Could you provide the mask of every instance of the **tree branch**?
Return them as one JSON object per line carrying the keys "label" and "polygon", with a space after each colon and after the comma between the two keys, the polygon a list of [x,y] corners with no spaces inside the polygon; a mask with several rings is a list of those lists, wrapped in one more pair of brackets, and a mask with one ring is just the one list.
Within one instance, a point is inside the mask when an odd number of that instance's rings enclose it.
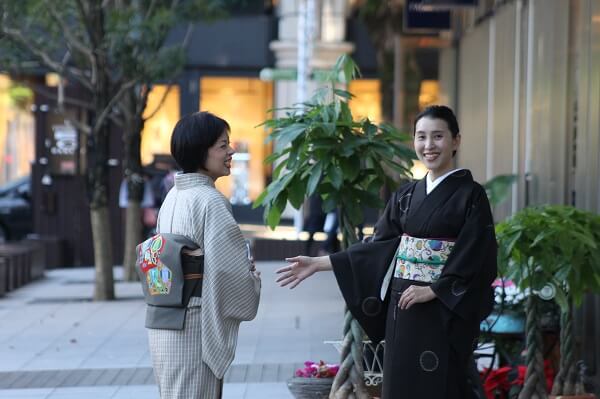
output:
{"label": "tree branch", "polygon": [[80,41],[57,12],[55,8],[51,4],[50,0],[45,0],[44,3],[45,6],[55,21],[60,27],[64,36],[66,42],[68,46],[73,48],[85,55],[92,64],[93,61],[93,55],[91,51],[84,43]]}
{"label": "tree branch", "polygon": [[17,29],[9,28],[3,25],[2,32],[9,38],[17,42],[31,53],[50,69],[64,76],[67,73],[81,83],[87,90],[92,90],[91,84],[85,77],[84,73],[76,68],[64,66],[52,59],[49,54],[37,47],[31,44],[31,40],[26,39],[21,31]]}
{"label": "tree branch", "polygon": [[[46,86],[39,85],[26,82],[23,82],[35,92],[39,94],[52,100],[57,100],[58,96],[51,91],[46,89]],[[65,97],[64,100],[65,103],[91,111],[94,109],[92,104],[88,102],[83,101],[73,98],[69,97]]]}
{"label": "tree branch", "polygon": [[156,0],[152,0],[146,12],[145,19],[147,19],[151,16],[154,11],[154,9],[156,5],[157,1]]}
{"label": "tree branch", "polygon": [[67,121],[75,126],[88,136],[92,131],[89,125],[83,123],[75,119],[71,119],[68,115],[64,117],[66,122]]}
{"label": "tree branch", "polygon": [[148,117],[144,118],[144,122],[154,117],[164,104],[169,93],[173,87],[172,80],[168,85],[167,89],[164,93],[158,105],[152,112]]}
{"label": "tree branch", "polygon": [[123,84],[115,95],[104,108],[102,112],[98,117],[94,123],[93,131],[95,132],[99,130],[103,125],[105,120],[109,115],[112,111],[112,109],[125,93],[125,92],[136,84],[137,84],[137,78]]}

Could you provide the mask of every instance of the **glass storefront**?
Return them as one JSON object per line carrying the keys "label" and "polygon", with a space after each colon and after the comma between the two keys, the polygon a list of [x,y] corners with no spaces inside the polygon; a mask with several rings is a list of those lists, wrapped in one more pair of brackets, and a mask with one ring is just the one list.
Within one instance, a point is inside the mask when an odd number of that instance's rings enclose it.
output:
{"label": "glass storefront", "polygon": [[35,131],[34,118],[30,108],[33,98],[33,94],[29,88],[15,84],[8,76],[0,74],[0,184],[27,175],[31,173],[31,164],[35,156]]}
{"label": "glass storefront", "polygon": [[359,119],[367,117],[374,123],[378,123],[382,121],[381,110],[381,104],[380,81],[377,79],[362,79],[351,81],[348,90],[355,96],[349,103],[352,114],[355,119]]}
{"label": "glass storefront", "polygon": [[235,204],[248,204],[259,196],[266,186],[266,176],[270,173],[270,167],[265,165],[263,161],[271,152],[270,145],[264,144],[268,132],[262,127],[256,127],[271,115],[266,112],[272,108],[272,84],[256,78],[228,77],[205,77],[201,79],[200,110],[211,112],[225,119],[231,127],[230,139],[232,146],[236,151],[231,175],[218,180],[216,184],[218,189]]}
{"label": "glass storefront", "polygon": [[141,159],[143,165],[151,164],[154,160],[155,155],[159,155],[170,154],[170,140],[173,129],[180,117],[180,91],[178,86],[154,85],[149,95],[148,100],[144,114],[144,118],[148,118],[145,123],[142,133],[141,150]]}
{"label": "glass storefront", "polygon": [[[272,169],[262,161],[272,152],[271,143],[265,143],[268,133],[263,127],[257,126],[271,116],[267,111],[273,107],[273,84],[256,78],[234,77],[203,77],[200,82],[200,110],[211,112],[227,120],[231,127],[231,144],[236,151],[231,175],[220,179],[216,182],[217,187],[233,204],[246,205],[255,200],[265,188]],[[172,129],[180,117],[180,90],[176,85],[169,90],[166,85],[155,85],[150,93],[145,115],[148,119],[143,130],[141,148],[143,165],[148,165],[152,163],[156,155],[169,154]],[[356,97],[351,100],[349,105],[355,119],[366,117],[375,122],[381,122],[381,109],[380,82],[375,79],[362,79],[351,82],[349,89]]]}

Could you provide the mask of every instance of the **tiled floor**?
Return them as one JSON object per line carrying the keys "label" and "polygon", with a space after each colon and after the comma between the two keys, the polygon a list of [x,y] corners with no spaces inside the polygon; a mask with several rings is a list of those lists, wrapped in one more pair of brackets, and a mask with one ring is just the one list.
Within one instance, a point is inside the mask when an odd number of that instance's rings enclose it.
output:
{"label": "tiled floor", "polygon": [[[158,392],[153,384],[145,329],[143,325],[145,306],[141,299],[139,283],[116,282],[117,301],[91,302],[93,268],[51,270],[45,279],[30,284],[0,299],[0,398],[57,399],[78,398],[91,399],[114,398],[158,399]],[[307,360],[337,362],[338,354],[332,346],[322,343],[326,340],[339,339],[343,317],[343,303],[332,273],[320,273],[292,291],[275,286],[273,272],[281,263],[261,262],[257,265],[263,274],[263,286],[259,311],[254,321],[241,324],[235,361],[225,381],[224,399],[292,398],[284,382],[297,366]],[[116,269],[116,278],[120,277],[120,270]]]}

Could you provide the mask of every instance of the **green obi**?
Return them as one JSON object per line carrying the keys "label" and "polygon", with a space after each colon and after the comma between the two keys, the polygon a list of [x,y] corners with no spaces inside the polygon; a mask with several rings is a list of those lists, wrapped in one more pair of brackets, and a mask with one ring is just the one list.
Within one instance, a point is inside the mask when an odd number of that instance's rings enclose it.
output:
{"label": "green obi", "polygon": [[451,240],[418,238],[404,234],[399,245],[396,257],[396,264],[394,272],[394,277],[410,280],[432,283],[438,280],[441,274],[445,264],[456,242]]}

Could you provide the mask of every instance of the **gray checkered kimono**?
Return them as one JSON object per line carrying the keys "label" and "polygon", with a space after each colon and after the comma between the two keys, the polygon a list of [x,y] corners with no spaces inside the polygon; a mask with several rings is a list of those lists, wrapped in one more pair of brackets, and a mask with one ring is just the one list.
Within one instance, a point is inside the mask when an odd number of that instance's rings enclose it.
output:
{"label": "gray checkered kimono", "polygon": [[174,188],[169,192],[159,212],[157,229],[159,233],[169,233],[182,234],[196,243],[204,255],[204,277],[201,298],[191,297],[183,331],[148,329],[149,342],[155,375],[162,399],[220,398],[223,376],[233,360],[236,347],[239,323],[253,319],[257,311],[260,293],[260,281],[251,271],[243,236],[232,215],[231,207],[227,199],[215,189],[213,179],[198,173],[176,174]]}

